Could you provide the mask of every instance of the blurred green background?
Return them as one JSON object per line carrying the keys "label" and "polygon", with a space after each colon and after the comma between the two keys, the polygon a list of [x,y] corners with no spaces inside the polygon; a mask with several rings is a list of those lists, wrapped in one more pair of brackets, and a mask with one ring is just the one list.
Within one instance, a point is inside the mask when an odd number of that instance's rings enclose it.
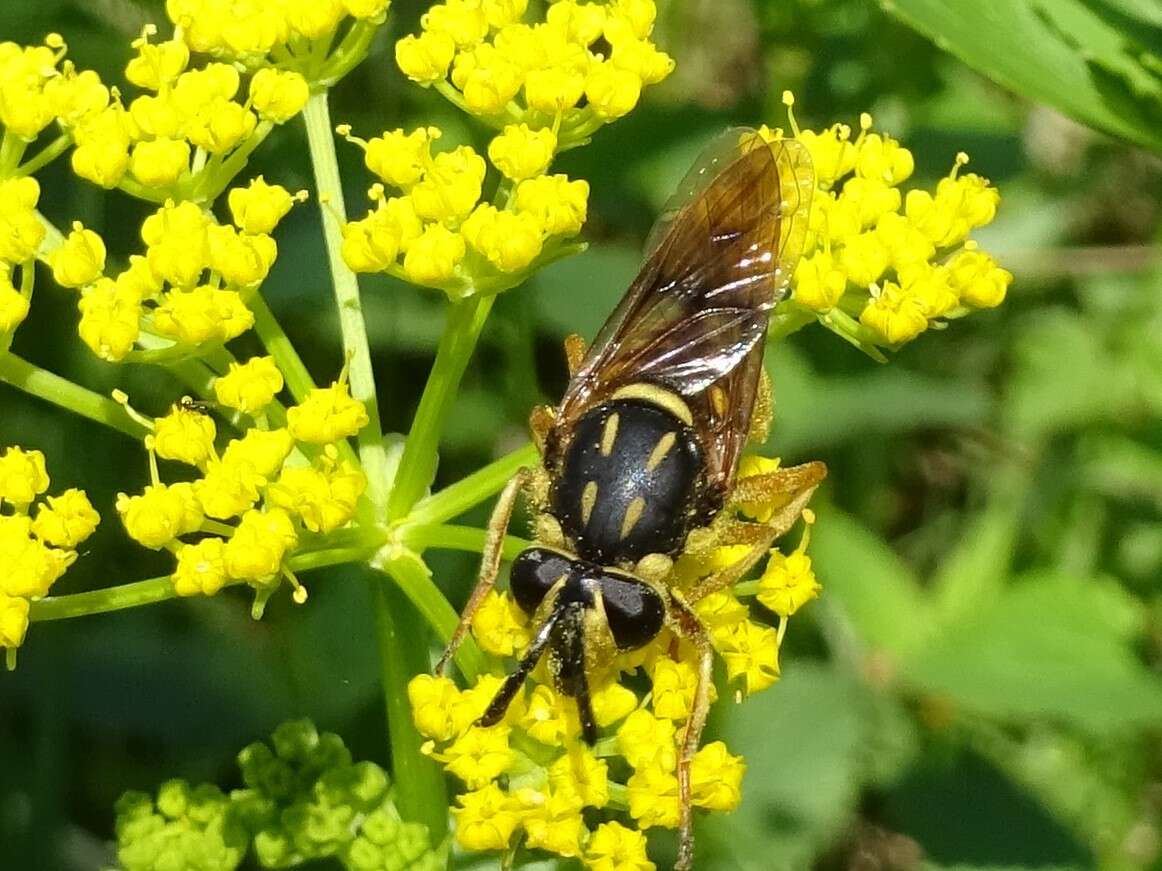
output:
{"label": "blurred green background", "polygon": [[[1003,191],[1000,217],[979,238],[1017,276],[1006,304],[919,339],[882,367],[817,327],[795,335],[768,354],[778,405],[770,447],[788,461],[824,459],[831,469],[812,548],[825,595],[792,622],[780,684],[743,705],[719,704],[712,725],[749,763],[742,809],[700,827],[699,869],[1162,869],[1162,161],[1072,121],[1045,105],[1004,90],[953,56],[966,58],[994,79],[1149,147],[1162,141],[1162,12],[1153,0],[988,0],[980,3],[903,0],[886,11],[862,0],[661,0],[657,41],[678,59],[678,71],[635,112],[559,165],[592,184],[588,251],[501,298],[467,378],[443,450],[439,482],[451,482],[522,442],[528,409],[559,396],[566,379],[559,341],[570,330],[591,336],[632,276],[652,215],[702,144],[728,123],[782,123],[781,89],[794,88],[801,124],[854,123],[863,109],[915,151],[918,184],[943,176],[959,149]],[[110,861],[113,802],[127,788],[151,790],[169,776],[234,786],[233,754],[289,717],[307,715],[346,738],[356,756],[386,762],[373,630],[364,586],[337,572],[309,575],[310,605],[297,609],[280,595],[257,624],[239,594],[33,627],[14,674],[0,676],[0,869],[91,871]],[[0,442],[43,449],[56,487],[85,486],[107,521],[56,592],[116,584],[168,571],[165,558],[130,545],[116,522],[113,494],[147,482],[144,454],[131,442],[0,387]],[[399,0],[369,59],[338,88],[332,114],[362,133],[436,122],[450,139],[486,144],[485,131],[397,73],[390,46],[415,25],[422,3]],[[74,60],[115,83],[144,22],[166,23],[159,0],[2,0],[0,38],[34,43],[51,30],[65,34]],[[364,292],[387,427],[406,428],[442,328],[443,302],[432,292],[369,279]],[[341,363],[316,210],[300,207],[279,228],[280,257],[265,293],[317,377],[329,379]],[[103,366],[75,340],[76,303],[46,281],[14,350],[103,392],[118,383],[155,412],[181,391],[158,392],[157,371]],[[80,218],[122,253],[133,248],[143,206],[76,182],[60,161],[41,175],[43,209],[61,226]],[[294,189],[311,186],[303,130],[291,124],[260,149],[251,169]],[[437,577],[458,604],[475,572],[471,557],[432,555]],[[340,147],[352,208],[369,182],[357,149]]]}

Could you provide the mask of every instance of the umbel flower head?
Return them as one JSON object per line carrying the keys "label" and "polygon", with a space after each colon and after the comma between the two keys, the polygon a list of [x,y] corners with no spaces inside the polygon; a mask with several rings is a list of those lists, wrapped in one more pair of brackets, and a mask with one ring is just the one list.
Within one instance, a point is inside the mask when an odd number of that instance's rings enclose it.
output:
{"label": "umbel flower head", "polygon": [[[677,768],[685,726],[694,705],[697,677],[695,652],[668,629],[642,649],[618,656],[606,671],[590,676],[592,706],[599,734],[592,747],[584,741],[575,701],[559,693],[542,662],[497,725],[485,727],[477,723],[508,673],[530,643],[530,621],[507,592],[492,592],[473,617],[472,632],[492,667],[464,691],[446,677],[419,676],[410,683],[409,694],[417,729],[430,740],[422,748],[464,784],[453,811],[456,839],[463,848],[475,851],[508,850],[519,835],[526,847],[580,860],[589,869],[653,869],[644,832],[652,827],[677,828],[680,819]],[[779,649],[788,618],[820,591],[806,552],[809,536],[805,533],[789,555],[773,550],[761,579],[708,595],[695,606],[725,667],[729,687],[738,699],[770,687],[779,678]],[[758,501],[732,503],[718,532],[696,539],[672,571],[669,582],[683,588],[739,560],[749,545],[726,544],[732,515],[761,523],[781,506]],[[717,740],[699,748],[691,767],[693,804],[708,811],[731,811],[740,803],[745,762]],[[747,457],[739,471],[742,479],[776,470],[778,461]]]}
{"label": "umbel flower head", "polygon": [[[287,562],[301,544],[345,526],[353,519],[368,481],[354,461],[341,456],[341,445],[368,422],[364,406],[350,396],[345,375],[329,387],[312,389],[302,403],[283,409],[277,399],[284,378],[270,357],[255,357],[234,365],[212,385],[221,403],[253,421],[237,438],[221,440],[213,419],[204,410],[177,402],[166,415],[151,420],[127,408],[150,431],[145,440],[152,482],[138,494],[119,493],[116,506],[128,535],[146,548],[170,550],[176,560],[171,580],[178,596],[212,595],[228,584],[247,583],[256,589],[255,616],[260,615],[266,601],[284,578],[292,585],[298,603],[307,597]],[[162,482],[158,459],[194,466],[198,474],[192,481]],[[272,428],[267,421],[271,411],[286,419],[286,426]]]}
{"label": "umbel flower head", "polygon": [[[453,299],[477,293],[495,293],[521,283],[536,268],[581,249],[569,240],[578,234],[586,218],[589,187],[585,181],[545,173],[556,149],[553,133],[513,125],[492,140],[488,154],[507,179],[495,203],[480,199],[488,167],[484,158],[468,145],[437,151],[432,146],[443,135],[436,127],[390,131],[367,142],[352,136],[345,125],[338,129],[364,150],[366,166],[383,180],[369,191],[375,207],[363,218],[343,225],[343,257],[356,272],[386,272],[414,283],[444,290]],[[384,186],[395,188],[399,193],[389,196]]]}
{"label": "umbel flower head", "polygon": [[[233,64],[214,61],[191,67],[190,47],[179,37],[155,43],[156,28],[148,26],[133,44],[136,53],[126,67],[126,79],[143,93],[125,102],[119,91],[89,81],[91,97],[56,120],[76,144],[70,159],[73,170],[83,178],[105,188],[119,187],[137,197],[159,203],[169,198],[212,201],[274,127],[287,122],[301,111],[309,97],[309,83],[300,71],[258,67],[246,81]],[[76,79],[78,89],[91,73],[77,74],[67,65],[61,78],[66,82]]]}
{"label": "umbel flower head", "polygon": [[[890,135],[874,132],[871,115],[861,115],[859,133],[853,138],[851,128],[838,123],[822,131],[800,130],[791,110],[794,101],[789,92],[784,95],[793,134],[810,151],[818,187],[812,202],[806,248],[793,277],[791,298],[779,307],[774,320],[802,317],[817,318],[820,323],[881,360],[880,347],[897,348],[930,328],[938,328],[975,310],[999,306],[1013,277],[969,237],[972,231],[993,221],[1001,196],[984,177],[962,171],[969,156],[959,153],[949,174],[938,182],[935,191],[900,189],[914,171],[913,155]],[[759,134],[773,141],[787,134],[763,127]]]}
{"label": "umbel flower head", "polygon": [[193,50],[242,64],[249,68],[270,67],[296,71],[317,81],[327,81],[337,78],[362,58],[377,25],[383,23],[390,6],[390,0],[289,0],[277,2],[253,2],[249,0],[166,0],[166,11],[173,23],[179,27],[183,44]]}
{"label": "umbel flower head", "polygon": [[98,235],[79,224],[49,258],[56,283],[79,290],[80,336],[95,354],[107,361],[120,362],[136,351],[147,358],[192,356],[241,335],[255,323],[247,302],[265,279],[277,256],[277,244],[269,234],[296,199],[303,199],[259,177],[246,186],[232,189],[228,198],[234,225],[220,223],[213,215],[192,202],[168,200],[142,223],[143,254],[130,256],[127,267],[112,275],[106,275],[105,245]]}
{"label": "umbel flower head", "polygon": [[673,60],[650,41],[656,13],[654,0],[618,0],[605,4],[562,1],[549,4],[544,21],[525,22],[527,0],[452,0],[432,6],[421,18],[422,33],[405,37],[396,44],[396,59],[403,72],[415,82],[436,88],[455,104],[499,130],[520,123],[536,130],[550,127],[562,150],[585,142],[598,128],[627,114],[638,104],[643,87],[661,82],[674,68]]}
{"label": "umbel flower head", "polygon": [[0,576],[0,648],[5,649],[9,669],[15,665],[15,651],[23,642],[28,627],[30,602],[45,597],[52,586],[77,559],[77,549],[95,530],[101,518],[83,490],[71,488],[58,495],[43,497],[50,485],[43,453],[10,446],[0,456],[0,556],[6,568]]}

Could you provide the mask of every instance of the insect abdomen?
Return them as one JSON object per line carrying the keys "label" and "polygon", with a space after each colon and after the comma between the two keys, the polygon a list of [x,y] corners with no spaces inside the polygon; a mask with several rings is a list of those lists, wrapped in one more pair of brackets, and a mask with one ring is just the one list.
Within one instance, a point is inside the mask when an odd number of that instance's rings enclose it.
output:
{"label": "insect abdomen", "polygon": [[675,554],[680,551],[691,524],[702,457],[693,429],[670,411],[643,399],[615,400],[592,408],[578,420],[562,458],[561,468],[551,492],[551,509],[582,558],[605,564],[636,560],[649,553]]}

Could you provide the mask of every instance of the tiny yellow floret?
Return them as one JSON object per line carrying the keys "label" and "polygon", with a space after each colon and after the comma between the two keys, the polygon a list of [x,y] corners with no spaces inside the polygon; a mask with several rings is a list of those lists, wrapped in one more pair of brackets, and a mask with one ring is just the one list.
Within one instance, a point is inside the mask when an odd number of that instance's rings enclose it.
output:
{"label": "tiny yellow floret", "polygon": [[289,408],[287,412],[287,427],[296,440],[314,444],[325,444],[355,435],[368,421],[367,413],[363,404],[351,397],[346,379],[341,379],[328,387],[312,389],[301,404]]}
{"label": "tiny yellow floret", "polygon": [[462,794],[457,799],[459,806],[450,811],[456,823],[455,840],[462,848],[472,851],[499,850],[506,848],[513,833],[520,824],[520,817],[508,795],[494,783],[489,783],[480,789]]}
{"label": "tiny yellow floret", "polygon": [[252,357],[243,363],[231,362],[227,374],[216,378],[213,385],[217,401],[226,406],[252,415],[260,412],[268,406],[284,387],[284,378],[272,356]]}
{"label": "tiny yellow floret", "polygon": [[214,595],[224,586],[227,581],[224,558],[225,544],[221,538],[210,537],[193,544],[183,546],[178,553],[178,561],[171,578],[175,591],[179,596]]}
{"label": "tiny yellow floret", "polygon": [[201,467],[213,455],[216,427],[213,418],[203,411],[175,404],[167,415],[156,419],[150,442],[159,457]]}
{"label": "tiny yellow floret", "polygon": [[48,497],[45,504],[39,506],[31,529],[37,538],[50,545],[70,549],[74,549],[94,532],[100,521],[100,515],[93,507],[84,491],[71,487],[59,495]]}
{"label": "tiny yellow floret", "polygon": [[50,261],[54,280],[63,287],[76,288],[92,283],[102,275],[105,266],[106,250],[104,242],[98,234],[85,228],[78,222],[74,222],[73,228],[60,247],[51,254]]}
{"label": "tiny yellow floret", "polygon": [[14,446],[8,448],[0,457],[0,501],[18,507],[26,506],[34,500],[36,496],[46,491],[50,482],[46,469],[44,455],[38,450],[27,450]]}
{"label": "tiny yellow floret", "polygon": [[593,832],[587,844],[583,860],[585,867],[589,871],[656,871],[656,865],[648,858],[646,836],[642,832],[628,828],[617,822],[611,821],[600,824]]}
{"label": "tiny yellow floret", "polygon": [[251,181],[247,187],[235,187],[229,191],[227,199],[233,222],[243,232],[249,234],[270,234],[290,210],[295,201],[305,198],[305,191],[293,196],[281,185],[267,183],[261,175]]}
{"label": "tiny yellow floret", "polygon": [[519,181],[543,174],[553,159],[558,139],[551,129],[532,129],[526,124],[506,126],[503,131],[489,143],[488,156],[492,163],[509,179]]}
{"label": "tiny yellow floret", "polygon": [[227,575],[232,578],[252,582],[264,582],[278,574],[287,551],[297,544],[297,536],[292,521],[287,512],[279,508],[264,510],[252,509],[243,514],[234,535],[228,540],[224,548],[223,559]]}
{"label": "tiny yellow floret", "polygon": [[198,530],[203,520],[201,504],[191,484],[184,482],[170,485],[156,484],[147,486],[142,494],[132,496],[122,493],[117,495],[116,508],[130,537],[145,547],[157,549],[169,544],[180,536]]}

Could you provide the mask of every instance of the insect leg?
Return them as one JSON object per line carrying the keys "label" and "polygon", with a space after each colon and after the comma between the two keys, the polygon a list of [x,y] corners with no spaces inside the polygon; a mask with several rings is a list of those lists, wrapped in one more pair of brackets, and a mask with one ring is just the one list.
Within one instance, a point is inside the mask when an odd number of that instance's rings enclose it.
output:
{"label": "insect leg", "polygon": [[755,398],[747,440],[751,444],[763,444],[768,437],[774,414],[774,395],[770,375],[764,366],[760,371],[760,375]]}
{"label": "insect leg", "polygon": [[747,554],[731,565],[700,580],[689,592],[690,601],[696,601],[736,583],[760,560],[775,540],[787,532],[798,519],[826,474],[826,466],[817,461],[739,480],[731,498],[735,502],[784,502],[764,524],[740,524],[739,543],[754,544]]}
{"label": "insect leg", "polygon": [[671,601],[679,633],[693,643],[698,655],[698,678],[690,715],[684,732],[677,769],[680,814],[679,829],[679,851],[674,871],[688,871],[692,868],[694,849],[691,765],[698,748],[710,705],[710,693],[713,677],[713,650],[706,628],[688,603],[676,590],[671,590]]}
{"label": "insect leg", "polygon": [[553,611],[546,619],[536,634],[524,656],[515,669],[505,680],[478,721],[479,725],[487,727],[496,724],[500,720],[548,645],[557,622],[560,617],[560,612]]}
{"label": "insect leg", "polygon": [[531,410],[528,423],[533,440],[539,452],[544,453],[545,443],[549,433],[555,421],[555,413],[553,407],[546,405],[537,405]]}
{"label": "insect leg", "polygon": [[527,468],[522,468],[509,480],[498,499],[489,523],[476,585],[462,613],[458,624],[433,670],[436,675],[442,674],[467,632],[476,611],[494,586],[499,572],[504,537],[514,509],[517,496],[530,479],[532,472]]}
{"label": "insect leg", "polygon": [[781,505],[765,524],[779,530],[778,535],[786,532],[793,524],[827,473],[826,465],[818,461],[779,469],[769,473],[750,476],[737,479],[729,500],[733,504],[763,502]]}
{"label": "insect leg", "polygon": [[587,349],[586,341],[579,334],[569,334],[564,341],[565,355],[570,379],[574,376],[580,367]]}

